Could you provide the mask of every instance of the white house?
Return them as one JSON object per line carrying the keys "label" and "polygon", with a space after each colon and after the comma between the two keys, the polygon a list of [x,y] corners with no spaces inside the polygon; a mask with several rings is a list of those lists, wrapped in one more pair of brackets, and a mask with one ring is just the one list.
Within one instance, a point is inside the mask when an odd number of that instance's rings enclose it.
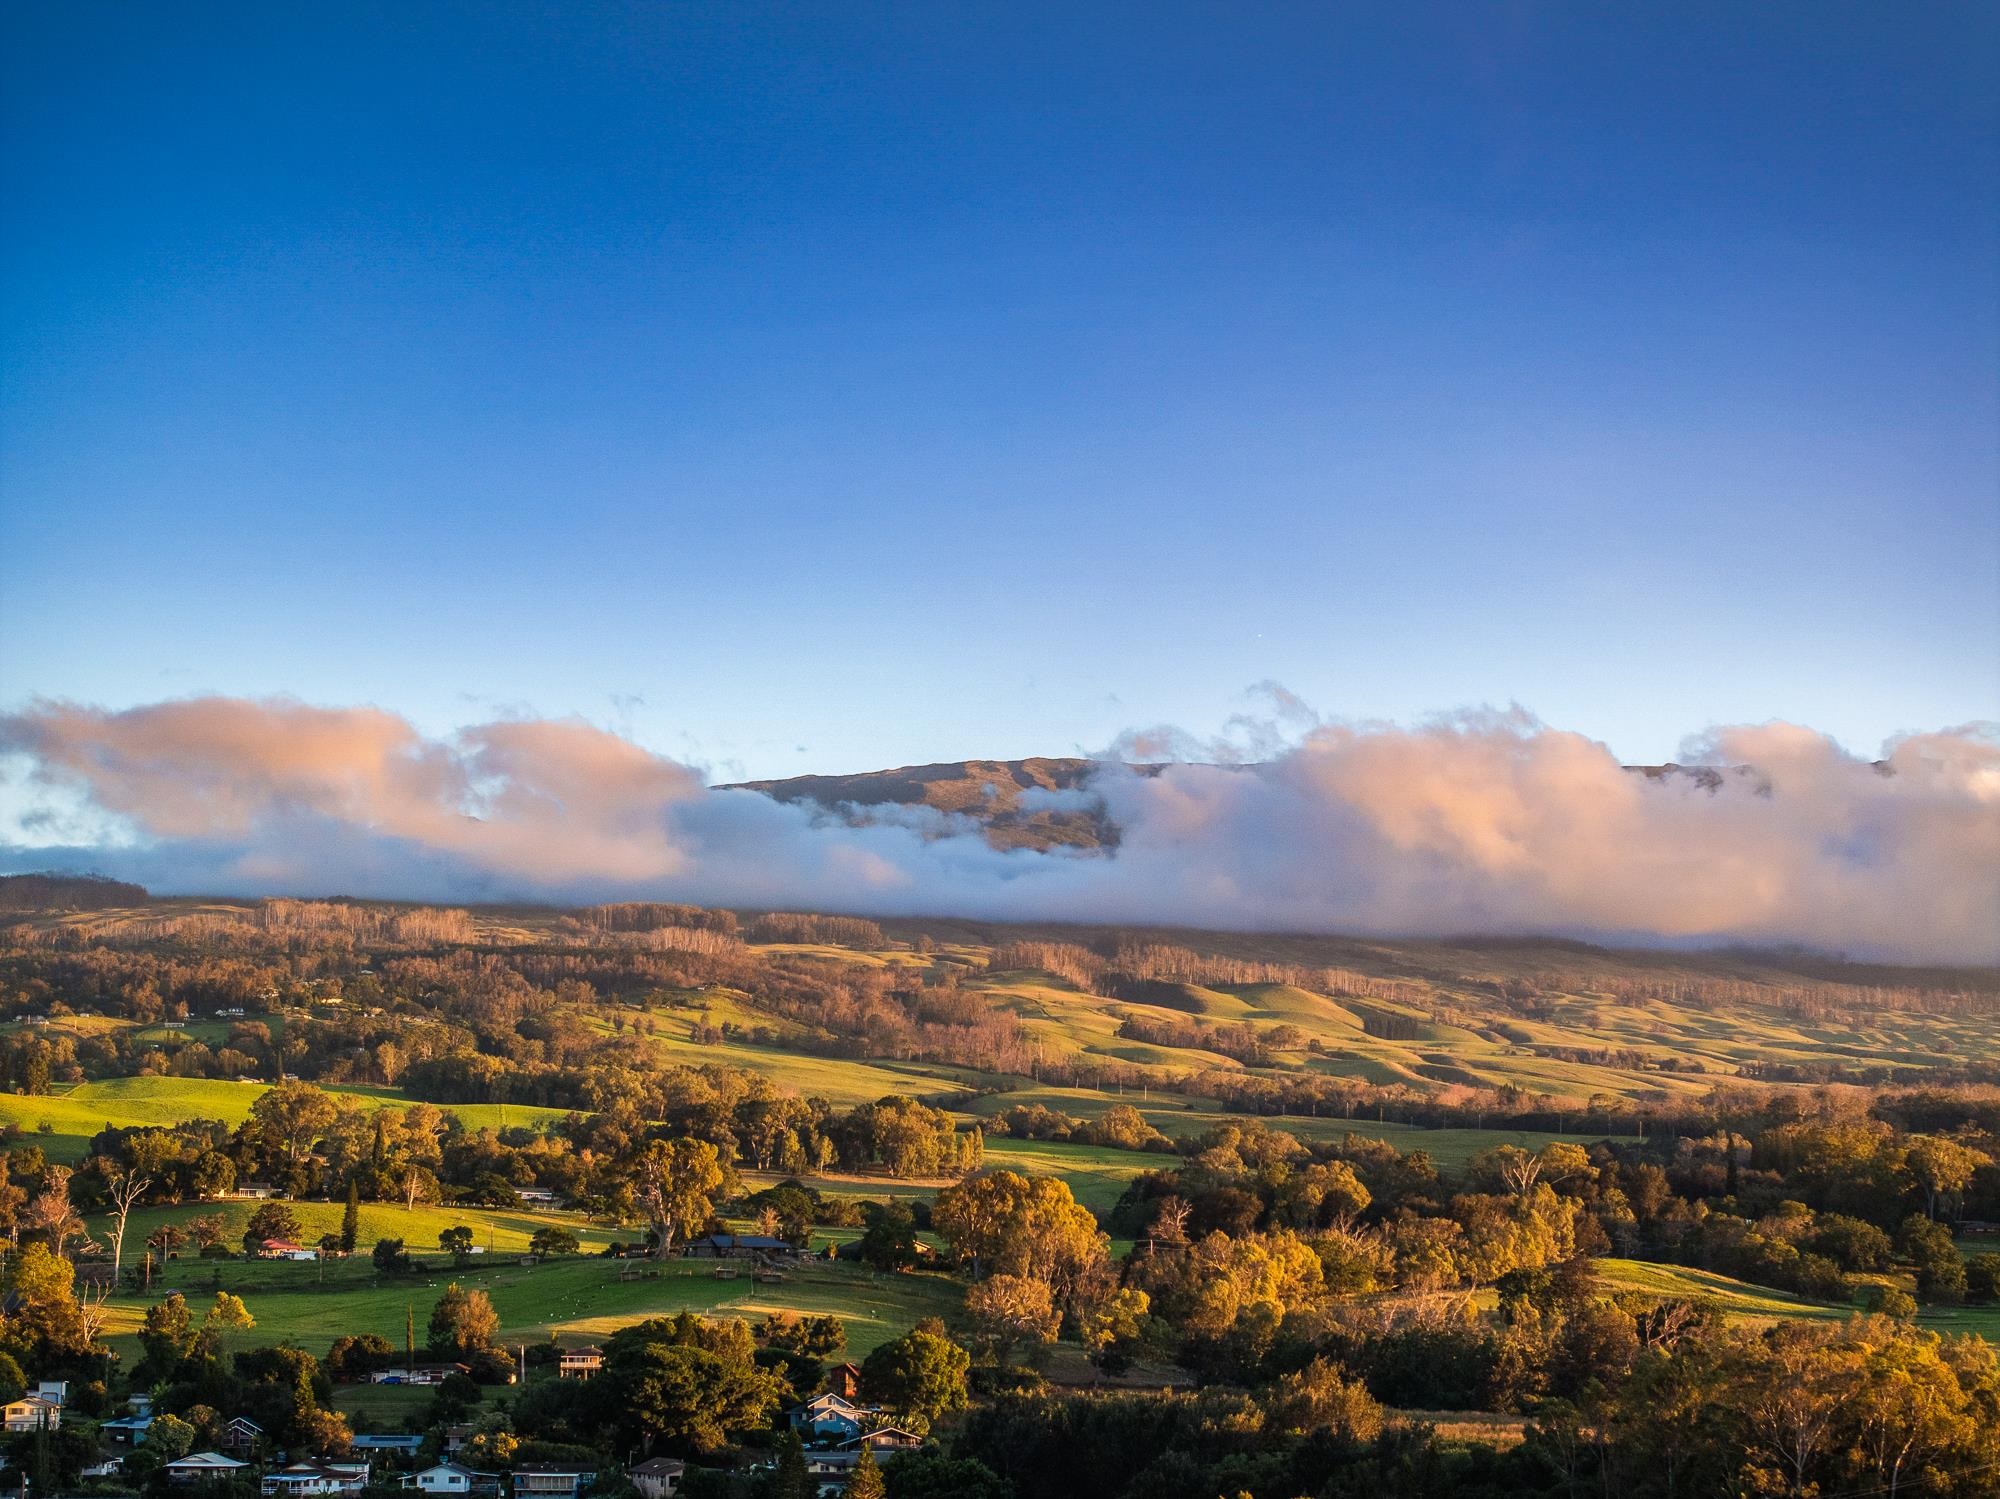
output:
{"label": "white house", "polygon": [[679,1489],[687,1467],[682,1460],[668,1457],[654,1457],[629,1469],[627,1477],[643,1499],[672,1499]]}
{"label": "white house", "polygon": [[858,1438],[877,1425],[878,1408],[860,1405],[837,1394],[825,1393],[790,1408],[786,1413],[789,1423],[808,1444],[820,1443],[836,1445]]}
{"label": "white house", "polygon": [[473,1470],[453,1462],[440,1462],[403,1479],[404,1486],[417,1489],[425,1494],[450,1496],[495,1495],[499,1492],[500,1478],[498,1474]]}
{"label": "white house", "polygon": [[190,1455],[166,1464],[165,1469],[170,1486],[190,1486],[233,1477],[241,1473],[249,1464],[225,1456],[217,1452],[209,1451]]}
{"label": "white house", "polygon": [[367,1484],[370,1466],[365,1462],[341,1462],[309,1461],[294,1464],[266,1475],[259,1484],[262,1494],[269,1496],[287,1496],[291,1499],[309,1499],[314,1496],[358,1494]]}

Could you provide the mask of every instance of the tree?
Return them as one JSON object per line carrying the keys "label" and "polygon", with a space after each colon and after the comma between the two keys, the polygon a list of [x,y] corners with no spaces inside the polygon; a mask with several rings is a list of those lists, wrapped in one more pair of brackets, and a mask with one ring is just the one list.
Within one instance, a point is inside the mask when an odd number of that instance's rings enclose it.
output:
{"label": "tree", "polygon": [[266,1240],[296,1242],[302,1231],[298,1216],[288,1204],[275,1201],[264,1201],[253,1212],[241,1237],[246,1252],[253,1252]]}
{"label": "tree", "polygon": [[971,1360],[967,1351],[940,1333],[920,1327],[871,1351],[862,1364],[862,1383],[870,1398],[903,1415],[930,1422],[949,1412],[965,1409],[968,1401],[967,1383]]}
{"label": "tree", "polygon": [[530,1239],[529,1247],[531,1254],[538,1258],[572,1255],[580,1252],[581,1244],[577,1235],[569,1229],[559,1226],[545,1226],[535,1230]]}
{"label": "tree", "polygon": [[192,1319],[184,1297],[178,1292],[174,1292],[147,1310],[139,1336],[142,1351],[140,1382],[149,1383],[165,1378],[188,1353],[193,1343]]}
{"label": "tree", "polygon": [[968,1457],[948,1457],[934,1450],[900,1452],[885,1465],[883,1477],[893,1499],[1013,1499],[1014,1490],[984,1463]]}
{"label": "tree", "polygon": [[1041,1344],[1054,1340],[1061,1321],[1048,1283],[1023,1276],[995,1274],[973,1285],[966,1294],[966,1311],[995,1348],[997,1356],[1003,1364],[1009,1351],[1017,1343]]}
{"label": "tree", "polygon": [[1963,1192],[1979,1168],[1993,1163],[1988,1155],[1943,1137],[1920,1135],[1910,1138],[1904,1157],[1905,1168],[1925,1195],[1925,1217],[1936,1219],[1939,1200]]}
{"label": "tree", "polygon": [[247,1330],[255,1327],[255,1320],[240,1297],[218,1289],[204,1319],[196,1341],[198,1346],[212,1355],[218,1346],[223,1333],[230,1330]]}
{"label": "tree", "polygon": [[440,1194],[436,1177],[428,1168],[412,1163],[404,1169],[402,1186],[406,1210],[412,1212],[419,1201],[430,1202],[438,1200]]}
{"label": "tree", "polygon": [[347,1195],[340,1228],[338,1246],[341,1254],[352,1254],[357,1246],[359,1229],[359,1203],[358,1184],[351,1175],[347,1184]]}
{"label": "tree", "polygon": [[464,1226],[456,1226],[439,1232],[438,1238],[439,1248],[452,1256],[455,1265],[463,1265],[471,1255],[474,1247],[474,1235],[471,1228]]}
{"label": "tree", "polygon": [[133,1207],[152,1184],[152,1177],[121,1172],[113,1175],[107,1180],[107,1190],[113,1206],[113,1285],[119,1283],[122,1267],[122,1251],[129,1215]]}
{"label": "tree", "polygon": [[31,1233],[42,1235],[57,1257],[65,1257],[71,1239],[81,1239],[88,1248],[89,1238],[84,1220],[76,1212],[70,1198],[71,1169],[63,1166],[49,1166],[44,1173],[42,1190],[29,1201],[21,1216],[22,1227]]}
{"label": "tree", "polygon": [[449,1284],[435,1305],[429,1324],[429,1347],[441,1358],[459,1360],[492,1346],[499,1329],[499,1319],[488,1294],[483,1290],[466,1291],[455,1282]]}
{"label": "tree", "polygon": [[1989,1304],[2000,1299],[2000,1253],[1988,1251],[1971,1256],[1966,1263],[1967,1293],[1970,1300],[1980,1304]]}
{"label": "tree", "polygon": [[1968,1284],[1965,1263],[1948,1228],[1926,1217],[1913,1215],[1906,1219],[1899,1233],[1899,1247],[1911,1261],[1915,1270],[1917,1298],[1927,1303],[1954,1303],[1964,1299]]}
{"label": "tree", "polygon": [[146,1238],[146,1245],[162,1259],[171,1258],[188,1239],[188,1234],[181,1226],[169,1221],[161,1223]]}
{"label": "tree", "polygon": [[687,1138],[670,1141],[656,1140],[649,1143],[635,1166],[635,1197],[655,1235],[655,1256],[662,1258],[669,1254],[682,1230],[705,1222],[713,1210],[712,1195],[725,1181],[717,1149],[706,1141]]}
{"label": "tree", "polygon": [[918,1239],[914,1216],[910,1207],[898,1198],[885,1203],[865,1202],[861,1210],[866,1227],[856,1249],[863,1262],[879,1270],[898,1270],[916,1262]]}
{"label": "tree", "polygon": [[57,1360],[85,1352],[91,1344],[91,1330],[74,1293],[74,1266],[42,1243],[30,1243],[13,1256],[8,1265],[7,1286],[14,1300],[5,1328],[6,1345],[32,1367],[39,1362]]}
{"label": "tree", "polygon": [[325,1365],[333,1378],[341,1380],[359,1380],[391,1366],[396,1358],[393,1346],[384,1338],[375,1334],[343,1335],[333,1342]]}
{"label": "tree", "polygon": [[1360,1380],[1349,1378],[1339,1365],[1323,1357],[1314,1359],[1306,1368],[1281,1377],[1266,1406],[1270,1421],[1279,1429],[1305,1434],[1327,1430],[1351,1444],[1373,1441],[1383,1427],[1383,1409]]}
{"label": "tree", "polygon": [[933,1206],[932,1225],[947,1238],[958,1258],[972,1267],[975,1277],[996,1273],[1046,1282],[1059,1303],[1069,1297],[1083,1279],[1105,1263],[1107,1240],[1090,1211],[1075,1202],[1068,1184],[1055,1177],[1029,1177],[1001,1169],[973,1177],[940,1193]]}
{"label": "tree", "polygon": [[371,1255],[372,1262],[378,1272],[391,1275],[404,1275],[414,1273],[419,1267],[406,1250],[402,1238],[385,1238],[378,1241]]}
{"label": "tree", "polygon": [[883,1477],[871,1449],[863,1445],[859,1457],[842,1490],[843,1499],[886,1499],[886,1489]]}
{"label": "tree", "polygon": [[162,1413],[154,1416],[145,1436],[145,1449],[156,1454],[161,1462],[170,1462],[186,1456],[192,1449],[197,1433],[193,1426],[171,1414]]}
{"label": "tree", "polygon": [[655,1436],[671,1449],[697,1455],[723,1451],[734,1434],[764,1426],[778,1403],[782,1386],[778,1378],[747,1360],[727,1357],[706,1347],[654,1341],[621,1344],[616,1337],[609,1343],[603,1376],[590,1382],[594,1398],[601,1401],[604,1420],[634,1444]]}
{"label": "tree", "polygon": [[817,1499],[817,1485],[813,1483],[807,1468],[802,1442],[796,1430],[787,1429],[778,1440],[776,1467],[768,1493],[771,1499]]}
{"label": "tree", "polygon": [[289,1168],[297,1168],[309,1155],[320,1134],[335,1122],[338,1112],[332,1099],[314,1084],[298,1081],[283,1082],[261,1095],[251,1106],[251,1118],[265,1141],[273,1147]]}

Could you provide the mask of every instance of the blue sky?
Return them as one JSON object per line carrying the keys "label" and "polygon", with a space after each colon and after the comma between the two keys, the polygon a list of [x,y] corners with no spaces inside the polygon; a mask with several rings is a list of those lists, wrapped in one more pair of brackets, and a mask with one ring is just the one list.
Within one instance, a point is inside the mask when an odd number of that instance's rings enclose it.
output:
{"label": "blue sky", "polygon": [[13,6],[3,21],[6,236],[0,242],[0,707],[46,693],[117,707],[207,691],[384,705],[435,731],[500,713],[579,714],[730,777],[1097,748],[1131,725],[1217,726],[1269,678],[1331,715],[1391,718],[1509,700],[1649,760],[1711,723],[1796,719],[1871,751],[1890,733],[2000,716],[2000,25],[1984,6],[573,6],[107,7]]}

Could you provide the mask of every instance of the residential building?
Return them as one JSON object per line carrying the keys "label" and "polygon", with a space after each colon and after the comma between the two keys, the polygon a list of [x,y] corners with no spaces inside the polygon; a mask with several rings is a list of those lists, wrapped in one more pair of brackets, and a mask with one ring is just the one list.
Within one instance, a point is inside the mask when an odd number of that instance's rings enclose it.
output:
{"label": "residential building", "polygon": [[515,1499],[574,1499],[596,1480],[596,1471],[573,1464],[539,1463],[522,1463],[514,1467],[512,1489]]}
{"label": "residential building", "polygon": [[371,1382],[378,1384],[433,1386],[441,1384],[453,1373],[469,1373],[468,1367],[461,1363],[423,1363],[405,1367],[388,1368],[371,1374]]}
{"label": "residential building", "polygon": [[423,1439],[422,1434],[375,1434],[355,1437],[350,1440],[350,1446],[354,1451],[362,1453],[378,1453],[398,1457],[414,1457],[422,1447]]}
{"label": "residential building", "polygon": [[53,1430],[61,1428],[62,1406],[35,1394],[29,1394],[4,1405],[4,1430],[9,1433],[26,1433],[44,1429]]}
{"label": "residential building", "polygon": [[601,1370],[603,1359],[602,1349],[594,1346],[586,1346],[580,1348],[563,1350],[559,1359],[559,1376],[565,1378],[574,1378],[588,1380]]}
{"label": "residential building", "polygon": [[442,1461],[403,1479],[404,1487],[413,1487],[428,1495],[455,1496],[459,1499],[479,1495],[498,1495],[500,1488],[500,1474],[471,1469],[456,1463]]}
{"label": "residential building", "polygon": [[241,1457],[248,1457],[255,1453],[265,1441],[265,1433],[261,1426],[249,1418],[239,1416],[231,1419],[224,1427],[221,1434],[219,1444],[223,1452]]}
{"label": "residential building", "polygon": [[261,1493],[268,1496],[281,1496],[285,1499],[314,1499],[318,1496],[358,1494],[367,1484],[370,1466],[365,1462],[329,1462],[316,1460],[296,1463],[265,1475],[260,1484]]}
{"label": "residential building", "polygon": [[140,1415],[134,1414],[103,1421],[99,1427],[101,1437],[112,1445],[120,1447],[135,1447],[143,1442],[152,1425],[151,1414]]}
{"label": "residential building", "polygon": [[815,1493],[823,1499],[842,1494],[848,1480],[859,1460],[860,1448],[836,1450],[821,1449],[809,1450],[804,1454],[807,1475],[815,1485]]}
{"label": "residential building", "polygon": [[856,1440],[876,1425],[877,1409],[859,1405],[837,1394],[828,1393],[816,1396],[789,1409],[786,1414],[789,1423],[808,1444],[839,1445],[850,1440]]}
{"label": "residential building", "polygon": [[37,1383],[28,1393],[39,1397],[57,1406],[65,1405],[67,1401],[68,1381],[48,1381],[44,1380]]}
{"label": "residential building", "polygon": [[860,1396],[862,1375],[859,1366],[851,1362],[843,1362],[827,1372],[827,1384],[829,1391],[851,1402]]}
{"label": "residential building", "polygon": [[169,1485],[182,1487],[198,1485],[236,1476],[248,1467],[247,1463],[226,1456],[218,1452],[209,1451],[190,1455],[167,1464],[164,1469]]}
{"label": "residential building", "polygon": [[628,1478],[642,1499],[671,1499],[679,1490],[687,1465],[680,1459],[657,1456],[628,1469]]}
{"label": "residential building", "polygon": [[797,1253],[795,1246],[783,1239],[759,1235],[712,1234],[691,1242],[684,1251],[686,1256],[717,1258],[747,1258],[761,1256],[794,1257]]}
{"label": "residential building", "polygon": [[906,1429],[891,1425],[880,1425],[857,1437],[841,1442],[842,1446],[857,1449],[866,1447],[879,1454],[916,1449],[924,1444],[924,1437]]}

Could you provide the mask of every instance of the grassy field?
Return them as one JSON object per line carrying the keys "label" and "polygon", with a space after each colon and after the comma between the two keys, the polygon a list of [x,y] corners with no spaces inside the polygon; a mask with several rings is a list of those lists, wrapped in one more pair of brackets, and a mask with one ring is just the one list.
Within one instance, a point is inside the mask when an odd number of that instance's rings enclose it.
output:
{"label": "grassy field", "polygon": [[[474,1230],[474,1243],[489,1252],[518,1255],[526,1250],[531,1235],[542,1226],[562,1226],[576,1233],[587,1249],[598,1249],[621,1235],[593,1225],[579,1214],[549,1210],[481,1208],[422,1204],[408,1210],[399,1203],[361,1203],[358,1210],[358,1244],[364,1251],[383,1238],[402,1238],[412,1255],[436,1257],[439,1232],[464,1225]],[[138,1209],[132,1214],[127,1231],[126,1258],[132,1260],[147,1237],[163,1222],[183,1223],[198,1214],[219,1213],[228,1222],[230,1248],[240,1248],[240,1235],[258,1203],[246,1200]],[[315,1243],[322,1235],[339,1232],[344,1206],[341,1202],[288,1201],[284,1204],[299,1218],[304,1243]],[[93,1219],[90,1226],[97,1237],[104,1240],[110,1231],[105,1219]]]}
{"label": "grassy field", "polygon": [[[994,1116],[1018,1105],[1036,1104],[1082,1118],[1096,1118],[1114,1104],[1125,1103],[1139,1110],[1155,1128],[1171,1138],[1195,1135],[1221,1124],[1248,1126],[1256,1122],[1306,1140],[1335,1141],[1350,1133],[1386,1141],[1403,1151],[1426,1150],[1440,1167],[1456,1170],[1482,1151],[1504,1143],[1532,1150],[1553,1141],[1588,1144],[1607,1137],[1600,1135],[1493,1129],[1431,1129],[1371,1119],[1299,1116],[1250,1116],[1219,1110],[1207,1102],[1162,1092],[1111,1094],[1085,1089],[1039,1087],[977,1098],[965,1106],[976,1117]],[[988,1151],[1011,1142],[988,1140]]]}
{"label": "grassy field", "polygon": [[[90,1139],[107,1126],[169,1125],[192,1119],[216,1119],[232,1125],[248,1120],[253,1102],[269,1089],[262,1083],[152,1076],[141,1076],[82,1083],[59,1094],[39,1096],[0,1094],[0,1124],[13,1124],[42,1146],[52,1160],[73,1161],[82,1157]],[[470,1129],[537,1124],[562,1117],[564,1110],[520,1105],[463,1104],[446,1108]],[[353,1098],[365,1108],[406,1104],[408,1100],[392,1089],[364,1087],[326,1089],[333,1096]]]}
{"label": "grassy field", "polygon": [[883,1274],[849,1263],[807,1261],[779,1284],[756,1284],[746,1272],[719,1279],[711,1262],[676,1260],[644,1267],[645,1279],[620,1279],[620,1270],[642,1263],[587,1256],[526,1266],[513,1259],[452,1269],[434,1254],[431,1269],[400,1281],[377,1276],[364,1259],[321,1266],[307,1264],[182,1260],[169,1265],[148,1296],[120,1296],[111,1303],[111,1342],[129,1357],[136,1356],[136,1333],[146,1307],[172,1289],[199,1303],[221,1288],[241,1296],[258,1325],[229,1335],[230,1344],[247,1346],[288,1339],[319,1354],[340,1334],[374,1332],[401,1346],[406,1312],[413,1309],[421,1342],[432,1304],[450,1281],[489,1292],[500,1318],[502,1339],[508,1343],[540,1341],[553,1333],[575,1343],[601,1337],[632,1321],[683,1310],[758,1318],[769,1312],[834,1313],[847,1328],[850,1352],[864,1354],[928,1316],[956,1316],[964,1289],[940,1274]]}
{"label": "grassy field", "polygon": [[[1664,1296],[1682,1296],[1706,1300],[1730,1317],[1769,1321],[1776,1319],[1839,1320],[1856,1314],[1857,1307],[1809,1301],[1780,1290],[1766,1288],[1694,1268],[1618,1259],[1596,1261],[1596,1268],[1607,1287]],[[1955,1308],[1924,1308],[1917,1317],[1918,1324],[1943,1334],[1973,1333],[2000,1344],[2000,1307],[1959,1307]]]}

